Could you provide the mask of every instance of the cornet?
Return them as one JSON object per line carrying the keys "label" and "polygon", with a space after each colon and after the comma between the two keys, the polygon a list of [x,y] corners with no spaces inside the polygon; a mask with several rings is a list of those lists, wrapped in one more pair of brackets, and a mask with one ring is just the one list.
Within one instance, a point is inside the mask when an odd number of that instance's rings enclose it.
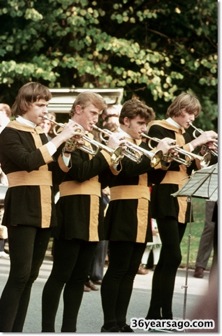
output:
{"label": "cornet", "polygon": [[[187,151],[178,146],[177,146],[173,148],[173,153],[167,155],[165,160],[168,161],[175,161],[181,164],[183,164],[187,166],[188,168],[191,164],[192,160],[197,159],[201,162],[200,163],[201,168],[204,168],[208,166],[210,162],[209,159],[208,155],[206,154],[203,156],[198,155]],[[142,137],[146,138],[150,141],[148,141],[148,146],[152,149],[154,148],[151,144],[152,141],[159,143],[160,141],[160,139],[159,138],[151,137],[144,133],[142,133]],[[183,158],[177,154],[183,155],[186,157],[184,158]]]}
{"label": "cornet", "polygon": [[196,159],[200,161],[200,164],[201,168],[206,168],[209,164],[210,163],[209,158],[207,154],[207,153],[202,156],[196,154],[191,152],[189,152],[185,150],[178,146],[177,145],[174,149],[175,152],[179,154],[183,155],[187,158],[183,159],[180,156],[178,160],[176,156],[175,159],[173,155],[172,159],[174,160],[182,163],[184,160],[184,164],[188,167],[191,165],[192,161],[192,160]]}
{"label": "cornet", "polygon": [[[65,146],[67,150],[71,152],[78,148],[79,149],[91,155],[96,155],[100,148],[101,149],[102,149],[109,153],[111,157],[112,163],[116,164],[121,160],[123,156],[122,152],[122,148],[120,147],[113,149],[85,135],[85,132],[82,126],[76,123],[76,131],[74,135],[71,139],[67,140]],[[56,135],[65,127],[65,124],[56,122],[57,121],[50,120],[51,122],[55,124],[55,126],[54,131]],[[95,147],[93,148],[90,146],[85,145],[85,142],[90,144],[91,145]],[[80,139],[85,141],[84,142],[84,143],[79,142]],[[55,127],[59,127],[58,131]],[[43,117],[48,120],[47,117]]]}
{"label": "cornet", "polygon": [[[66,141],[66,149],[71,152],[75,150],[76,146],[76,139],[74,142],[75,136],[81,136],[84,134],[84,130],[83,129],[80,125],[76,124],[76,128],[73,137]],[[65,126],[65,124],[61,123],[59,123],[51,119],[47,118],[47,116],[45,116],[44,119],[48,120],[52,123],[54,124],[53,129],[53,133],[56,135],[58,135],[62,130]],[[93,154],[92,152],[91,154]]]}
{"label": "cornet", "polygon": [[[131,160],[137,163],[140,163],[143,155],[147,157],[151,160],[151,167],[154,167],[162,160],[163,156],[162,150],[157,152],[158,153],[154,153],[143,148],[129,141],[123,141],[123,143],[122,154]],[[98,131],[99,133],[100,139],[106,143],[108,142],[109,137],[114,133],[109,130],[105,129],[102,129],[95,125],[93,125],[94,130]]]}
{"label": "cornet", "polygon": [[[190,122],[190,126],[194,129],[193,133],[193,137],[196,138],[201,134],[204,132],[203,130],[198,128],[191,123]],[[207,151],[211,153],[213,155],[217,157],[218,155],[218,145],[215,141],[214,145],[217,149],[217,151],[211,150],[212,149],[207,149]],[[199,132],[199,135],[198,134]]]}
{"label": "cornet", "polygon": [[[127,147],[127,143],[125,142],[124,141],[124,146],[125,148],[122,148],[124,155],[125,156],[126,156],[133,161],[137,163],[138,163],[142,160],[142,156],[141,153],[137,152],[133,150],[132,146],[129,146],[132,148],[128,149],[125,147]],[[109,139],[109,137],[114,133],[107,129],[102,129],[95,125],[93,125],[93,129],[97,131],[99,133],[99,137],[102,142],[107,143]]]}

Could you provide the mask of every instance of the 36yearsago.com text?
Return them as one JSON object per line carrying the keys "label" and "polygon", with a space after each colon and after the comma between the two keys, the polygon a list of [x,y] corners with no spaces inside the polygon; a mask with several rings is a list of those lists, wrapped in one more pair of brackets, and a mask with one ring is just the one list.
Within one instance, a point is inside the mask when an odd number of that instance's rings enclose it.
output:
{"label": "36yearsago.com text", "polygon": [[146,331],[153,330],[176,330],[180,331],[188,329],[214,329],[216,323],[212,320],[180,320],[150,320],[143,318],[131,318],[130,325],[130,326],[133,330],[138,329]]}

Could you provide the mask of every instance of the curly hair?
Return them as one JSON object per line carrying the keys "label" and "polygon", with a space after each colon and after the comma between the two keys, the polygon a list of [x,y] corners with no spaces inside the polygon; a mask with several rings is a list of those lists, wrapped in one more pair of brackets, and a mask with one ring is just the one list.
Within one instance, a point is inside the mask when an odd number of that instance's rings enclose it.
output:
{"label": "curly hair", "polygon": [[155,113],[153,109],[138,99],[137,98],[133,98],[129,100],[127,100],[123,105],[120,114],[119,120],[120,124],[124,124],[124,118],[127,117],[130,119],[134,119],[135,117],[139,116],[143,118],[148,122],[154,119],[155,119]]}

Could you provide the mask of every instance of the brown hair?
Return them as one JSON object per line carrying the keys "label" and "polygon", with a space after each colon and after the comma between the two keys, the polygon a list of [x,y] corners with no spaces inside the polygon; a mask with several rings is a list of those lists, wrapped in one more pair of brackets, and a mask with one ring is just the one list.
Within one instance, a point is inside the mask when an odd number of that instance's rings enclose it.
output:
{"label": "brown hair", "polygon": [[184,111],[190,114],[195,114],[193,115],[198,116],[201,111],[201,105],[197,97],[194,95],[184,92],[183,92],[174,99],[174,100],[168,108],[166,113],[166,117],[178,116],[182,114],[183,112]]}
{"label": "brown hair", "polygon": [[79,105],[83,108],[87,106],[91,103],[92,104],[101,111],[103,111],[107,106],[102,96],[94,92],[85,91],[78,94],[73,104],[70,113],[71,118],[75,113],[75,108],[78,104]]}
{"label": "brown hair", "polygon": [[31,104],[41,99],[46,99],[44,100],[48,101],[52,98],[52,94],[51,93],[47,87],[37,82],[28,82],[19,89],[17,96],[13,105],[12,106],[12,113],[15,115],[22,115],[26,113],[29,108]]}
{"label": "brown hair", "polygon": [[127,117],[130,119],[134,119],[135,117],[139,116],[143,118],[148,122],[154,119],[155,119],[155,113],[153,109],[141,101],[135,98],[132,98],[124,103],[121,110],[119,120],[120,124],[124,124],[124,118]]}

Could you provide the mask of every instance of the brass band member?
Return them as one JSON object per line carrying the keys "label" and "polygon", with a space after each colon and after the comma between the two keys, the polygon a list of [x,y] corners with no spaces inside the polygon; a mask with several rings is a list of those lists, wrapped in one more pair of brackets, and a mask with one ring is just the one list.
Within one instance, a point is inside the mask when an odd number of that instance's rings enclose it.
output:
{"label": "brass band member", "polygon": [[[193,168],[197,169],[194,161],[189,169],[185,164],[172,162],[168,170],[163,173],[163,177],[160,184],[153,185],[151,197],[151,207],[152,217],[156,218],[159,232],[162,244],[159,260],[154,272],[150,305],[146,319],[173,319],[172,303],[176,273],[182,259],[180,247],[180,243],[183,237],[189,217],[188,205],[186,197],[174,197],[170,195],[175,192],[185,184],[188,178],[188,174]],[[203,132],[198,138],[192,139],[190,134],[186,131],[201,111],[201,106],[199,100],[193,95],[186,93],[180,93],[171,104],[168,108],[165,120],[156,120],[149,125],[149,136],[161,139],[166,136],[176,140],[176,144],[187,151],[190,152],[206,143],[211,147],[217,135],[214,131]]]}
{"label": "brass band member", "polygon": [[[0,136],[0,160],[2,168],[8,179],[8,188],[5,199],[5,210],[2,224],[8,226],[8,238],[10,257],[10,273],[0,300],[0,332],[22,332],[29,301],[32,285],[37,277],[47,248],[52,226],[56,224],[52,185],[52,177],[59,178],[63,176],[68,169],[67,164],[57,150],[59,146],[74,135],[74,127],[69,123],[58,136],[49,142],[43,130],[39,126],[47,112],[47,106],[52,94],[47,88],[39,83],[31,82],[21,86],[12,108],[12,113],[16,118],[5,127]],[[58,158],[57,162],[55,153]]]}
{"label": "brass band member", "polygon": [[[121,162],[122,166],[122,170],[118,175],[112,176],[110,183],[110,200],[105,219],[105,230],[106,234],[105,238],[109,241],[109,265],[102,282],[101,293],[104,320],[101,332],[131,332],[132,330],[126,321],[126,317],[133,287],[133,282],[138,270],[147,241],[151,239],[151,232],[149,210],[149,201],[150,197],[148,183],[148,173],[151,169],[151,161],[150,157],[143,155],[141,162],[136,163],[128,158],[124,158]],[[126,141],[130,143],[140,145],[142,134],[146,129],[147,123],[155,117],[154,110],[137,99],[132,99],[125,102],[122,107],[119,120],[120,124],[121,132]],[[170,148],[167,141],[162,140],[158,145],[156,150],[161,149],[166,154]],[[148,150],[146,144],[141,143],[141,148]]]}
{"label": "brass band member", "polygon": [[[50,275],[44,287],[42,301],[42,332],[55,332],[55,320],[62,290],[64,289],[63,302],[64,307],[61,332],[75,332],[78,314],[82,299],[84,288],[84,284],[87,278],[94,253],[98,241],[104,239],[103,234],[103,206],[101,194],[101,189],[106,186],[105,172],[109,171],[113,164],[111,159],[111,155],[102,149],[93,155],[78,148],[71,153],[71,160],[72,166],[60,186],[60,198],[57,204],[58,226],[55,230],[53,261],[53,267]],[[71,111],[71,119],[82,127],[85,132],[89,132],[88,137],[92,136],[93,125],[97,123],[99,116],[106,106],[102,97],[98,94],[85,91],[79,94],[73,104]],[[107,145],[115,146],[114,138],[111,145],[109,141]]]}

